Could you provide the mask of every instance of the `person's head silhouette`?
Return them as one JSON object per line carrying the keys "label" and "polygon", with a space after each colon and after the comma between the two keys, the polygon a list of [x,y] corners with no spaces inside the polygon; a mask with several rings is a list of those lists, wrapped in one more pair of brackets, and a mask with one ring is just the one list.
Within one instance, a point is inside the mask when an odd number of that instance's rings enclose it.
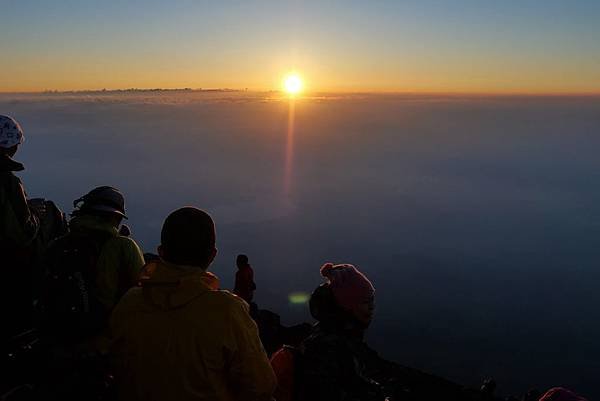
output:
{"label": "person's head silhouette", "polygon": [[241,268],[248,265],[249,264],[249,260],[247,255],[243,254],[239,254],[236,259],[236,264],[238,268]]}
{"label": "person's head silhouette", "polygon": [[354,266],[347,264],[335,265],[331,263],[327,263],[321,267],[321,274],[328,281],[316,289],[312,295],[309,303],[311,314],[319,321],[339,322],[349,318],[365,326],[369,325],[373,317],[374,307],[374,287],[367,277]]}
{"label": "person's head silhouette", "polygon": [[161,257],[166,261],[174,264],[192,266],[205,270],[207,269],[214,259],[217,253],[215,227],[213,220],[209,214],[195,207],[183,207],[171,213],[166,219],[163,225],[161,233],[161,244],[158,250]]}

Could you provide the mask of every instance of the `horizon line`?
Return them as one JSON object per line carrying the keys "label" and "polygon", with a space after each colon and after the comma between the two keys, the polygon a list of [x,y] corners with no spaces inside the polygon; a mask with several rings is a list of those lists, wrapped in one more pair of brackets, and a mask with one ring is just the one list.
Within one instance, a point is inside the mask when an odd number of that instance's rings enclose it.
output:
{"label": "horizon line", "polygon": [[[461,91],[457,90],[451,91],[417,90],[337,90],[307,91],[297,97],[301,98],[310,95],[342,94],[349,95],[421,95],[466,96],[544,96],[556,97],[561,96],[571,97],[600,96],[600,88],[599,90],[583,91],[467,91]],[[130,87],[128,88],[77,89],[69,90],[47,89],[42,90],[8,91],[0,90],[0,94],[4,95],[43,94],[75,94],[145,92],[236,92],[259,93],[272,93],[285,94],[283,90],[267,89],[229,88],[228,87],[218,88],[193,88],[189,87],[173,88],[144,88]]]}

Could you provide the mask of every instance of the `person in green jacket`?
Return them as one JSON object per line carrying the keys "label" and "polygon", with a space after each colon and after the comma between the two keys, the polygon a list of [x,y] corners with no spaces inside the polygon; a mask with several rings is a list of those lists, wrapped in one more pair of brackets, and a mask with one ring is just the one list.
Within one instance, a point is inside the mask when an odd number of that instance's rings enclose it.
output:
{"label": "person in green jacket", "polygon": [[105,380],[108,374],[105,358],[109,341],[108,332],[108,320],[111,312],[121,297],[132,287],[137,285],[144,262],[143,254],[134,240],[119,230],[122,220],[126,218],[124,197],[118,189],[101,185],[75,201],[68,233],[57,239],[50,245],[45,257],[46,274],[45,287],[40,309],[42,342],[52,350],[49,364],[54,368],[46,375],[44,389],[49,399],[84,399],[101,398],[106,388]]}
{"label": "person in green jacket", "polygon": [[[50,276],[61,276],[61,270],[72,269],[80,271],[86,276],[83,284],[85,297],[88,304],[84,309],[88,308],[92,311],[85,319],[95,319],[92,326],[100,331],[106,324],[110,313],[121,297],[132,287],[138,284],[141,270],[145,263],[142,252],[134,240],[128,236],[122,235],[119,228],[123,219],[126,218],[124,197],[119,190],[109,186],[100,186],[74,201],[74,209],[69,225],[69,233],[58,239],[50,246],[46,256],[46,262]],[[93,260],[94,266],[80,266],[81,260],[72,255],[83,252],[92,253],[83,260]],[[56,299],[54,295],[50,293],[50,297]]]}
{"label": "person in green jacket", "polygon": [[0,290],[0,312],[3,323],[2,338],[9,338],[30,327],[32,311],[32,283],[31,285],[33,243],[38,232],[40,223],[35,210],[28,205],[24,188],[20,180],[14,173],[24,170],[24,165],[12,159],[24,139],[23,131],[20,125],[11,117],[0,115],[0,255],[3,278]]}
{"label": "person in green jacket", "polygon": [[95,283],[95,297],[108,311],[112,310],[122,296],[132,287],[138,283],[141,270],[145,263],[142,251],[135,241],[131,237],[122,235],[119,230],[122,220],[127,218],[125,214],[124,198],[120,191],[112,187],[102,186],[94,189],[74,202],[76,209],[73,213],[69,226],[72,235],[81,235],[87,232],[99,232],[106,233],[109,238],[103,245],[97,261],[97,275]]}

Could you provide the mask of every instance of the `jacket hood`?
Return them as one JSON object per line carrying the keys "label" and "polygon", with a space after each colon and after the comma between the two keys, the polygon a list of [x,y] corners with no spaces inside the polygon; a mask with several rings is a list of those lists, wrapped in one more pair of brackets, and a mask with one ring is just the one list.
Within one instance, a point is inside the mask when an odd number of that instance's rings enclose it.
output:
{"label": "jacket hood", "polygon": [[79,215],[72,218],[69,223],[69,227],[72,231],[93,230],[102,231],[113,235],[118,237],[118,230],[116,227],[100,217],[91,215]]}
{"label": "jacket hood", "polygon": [[162,260],[149,262],[144,268],[141,279],[141,285],[144,296],[144,301],[154,307],[164,310],[177,309],[182,307],[208,292],[218,290],[219,286],[219,279],[213,274],[209,272],[203,271],[196,267],[190,266],[175,265]]}
{"label": "jacket hood", "polygon": [[24,167],[22,163],[17,162],[7,155],[0,155],[0,172],[23,171]]}

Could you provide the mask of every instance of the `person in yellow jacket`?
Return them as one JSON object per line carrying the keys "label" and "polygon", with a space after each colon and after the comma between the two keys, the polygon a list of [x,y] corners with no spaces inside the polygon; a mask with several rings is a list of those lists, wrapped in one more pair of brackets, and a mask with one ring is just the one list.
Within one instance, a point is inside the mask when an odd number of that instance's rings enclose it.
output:
{"label": "person in yellow jacket", "polygon": [[237,296],[219,288],[218,278],[207,270],[216,255],[214,222],[207,213],[192,207],[185,207],[172,212],[163,224],[159,249],[160,260],[148,263],[145,268],[140,287],[131,289],[120,301],[113,312],[110,323],[112,338],[111,351],[120,399],[131,401],[203,400],[220,401],[270,401],[277,382],[259,337],[257,326],[249,315],[247,303]]}

